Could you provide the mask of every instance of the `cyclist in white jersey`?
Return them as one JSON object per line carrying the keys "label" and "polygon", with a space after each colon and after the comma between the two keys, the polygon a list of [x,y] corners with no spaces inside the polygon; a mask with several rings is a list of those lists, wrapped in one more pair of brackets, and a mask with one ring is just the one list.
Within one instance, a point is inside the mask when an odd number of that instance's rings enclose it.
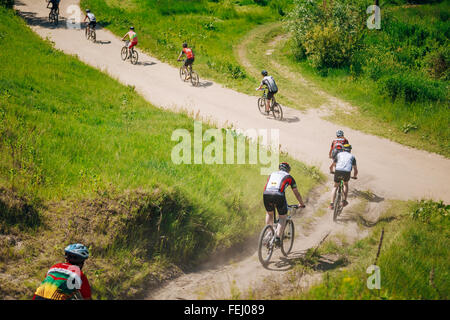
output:
{"label": "cyclist in white jersey", "polygon": [[88,23],[89,28],[95,29],[96,25],[96,19],[95,15],[91,12],[90,13],[90,9],[86,9],[86,15],[84,21],[85,23],[86,19],[89,19],[89,25]]}
{"label": "cyclist in white jersey", "polygon": [[274,216],[275,206],[278,211],[279,217],[279,221],[276,232],[276,244],[279,245],[281,240],[280,239],[281,235],[283,234],[286,222],[287,204],[285,193],[286,188],[290,185],[294,194],[299,202],[299,206],[303,208],[306,207],[299,192],[294,178],[289,173],[291,169],[289,163],[284,162],[279,165],[280,171],[273,172],[269,177],[265,186],[263,194],[263,199],[266,210],[266,224],[274,225]]}
{"label": "cyclist in white jersey", "polygon": [[257,91],[262,89],[263,86],[266,86],[268,88],[268,92],[266,102],[266,106],[265,110],[268,114],[270,111],[270,104],[273,97],[278,91],[278,88],[275,81],[273,77],[268,75],[268,73],[266,70],[262,70],[261,75],[262,73],[263,79],[258,88],[256,88]]}
{"label": "cyclist in white jersey", "polygon": [[342,204],[345,206],[349,203],[347,202],[348,188],[348,182],[350,178],[352,169],[354,170],[354,174],[353,178],[356,179],[357,177],[358,171],[356,163],[356,158],[351,153],[352,146],[346,143],[343,147],[343,151],[335,155],[332,165],[330,167],[330,173],[333,173],[334,168],[334,187],[332,193],[332,197],[331,202],[329,208],[334,210],[334,201],[336,196],[337,190],[341,180],[345,181],[344,182],[344,195]]}

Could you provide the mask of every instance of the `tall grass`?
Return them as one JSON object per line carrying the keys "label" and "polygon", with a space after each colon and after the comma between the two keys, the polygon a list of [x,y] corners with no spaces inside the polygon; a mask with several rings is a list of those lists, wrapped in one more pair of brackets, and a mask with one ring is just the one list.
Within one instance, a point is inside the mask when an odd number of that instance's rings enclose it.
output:
{"label": "tall grass", "polygon": [[[450,206],[429,201],[407,202],[394,202],[389,210],[384,214],[383,221],[377,223],[369,237],[359,241],[350,247],[338,245],[329,240],[320,250],[321,254],[330,253],[344,255],[351,262],[350,266],[341,270],[329,271],[323,276],[320,284],[314,286],[305,292],[293,293],[284,298],[301,299],[432,299],[448,299],[450,292],[448,280],[450,269],[448,249],[450,236]],[[379,256],[376,264],[380,269],[380,289],[368,289],[367,284],[368,277],[367,268],[375,262],[380,242],[381,229],[385,230]]]}

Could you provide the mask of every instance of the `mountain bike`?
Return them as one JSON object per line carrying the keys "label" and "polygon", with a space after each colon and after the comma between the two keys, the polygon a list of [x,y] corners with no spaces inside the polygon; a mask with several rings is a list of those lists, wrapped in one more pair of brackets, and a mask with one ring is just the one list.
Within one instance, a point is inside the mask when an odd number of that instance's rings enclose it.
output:
{"label": "mountain bike", "polygon": [[59,8],[51,8],[49,15],[49,22],[54,24],[57,25],[58,23],[59,12]]}
{"label": "mountain bike", "polygon": [[259,111],[264,115],[268,115],[271,111],[273,114],[274,118],[278,120],[282,120],[283,116],[283,112],[280,104],[276,102],[276,100],[274,96],[272,97],[270,106],[270,110],[268,113],[266,110],[267,90],[268,89],[264,87],[262,97],[258,99],[258,103],[257,101]]}
{"label": "mountain bike", "polygon": [[[341,199],[342,201],[343,195],[344,183],[343,179],[340,179],[340,180],[336,194],[336,197],[334,202],[333,221],[336,221],[338,216],[340,215],[343,209],[343,205]],[[330,172],[330,174],[334,174],[336,172],[332,171],[334,172]],[[351,177],[352,179],[356,179],[356,177]]]}
{"label": "mountain bike", "polygon": [[85,35],[87,40],[92,40],[95,44],[96,40],[96,34],[95,27],[92,27],[92,29],[88,23],[86,26],[85,33]]}
{"label": "mountain bike", "polygon": [[[276,214],[274,211],[274,225],[266,225],[263,229],[260,234],[258,248],[258,254],[259,260],[263,266],[266,266],[269,262],[275,249],[279,247],[275,244],[276,235],[276,231],[279,219],[276,219]],[[286,256],[291,252],[293,245],[295,233],[294,223],[290,214],[289,213],[293,210],[300,207],[297,205],[288,205],[288,213],[285,228],[280,240],[281,242],[279,248],[280,248],[283,255]]]}
{"label": "mountain bike", "polygon": [[[193,86],[198,86],[199,82],[199,78],[198,74],[194,71],[192,69],[192,65],[189,66],[189,68],[185,66],[185,63],[183,62],[182,66],[181,66],[179,71],[180,77],[181,80],[185,82],[189,80]],[[182,60],[177,60],[180,61]]]}
{"label": "mountain bike", "polygon": [[123,61],[124,61],[129,58],[131,63],[134,65],[136,65],[138,61],[138,54],[136,50],[135,51],[133,46],[131,49],[128,49],[129,44],[129,40],[124,40],[125,44],[122,48],[121,51],[121,57]]}

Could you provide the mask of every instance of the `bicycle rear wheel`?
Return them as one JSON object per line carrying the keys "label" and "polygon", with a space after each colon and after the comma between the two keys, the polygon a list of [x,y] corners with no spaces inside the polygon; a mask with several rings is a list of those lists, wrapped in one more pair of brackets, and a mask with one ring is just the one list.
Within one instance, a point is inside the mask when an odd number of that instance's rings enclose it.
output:
{"label": "bicycle rear wheel", "polygon": [[272,110],[274,118],[278,120],[282,120],[283,116],[283,114],[281,106],[277,103],[275,102],[273,106],[273,110]]}
{"label": "bicycle rear wheel", "polygon": [[258,254],[259,260],[263,266],[266,266],[270,260],[271,257],[273,253],[274,247],[273,239],[275,234],[275,231],[272,225],[266,225],[263,229],[260,235],[259,239],[258,250]]}
{"label": "bicycle rear wheel", "polygon": [[191,84],[194,86],[198,86],[199,82],[199,77],[197,73],[193,71],[191,73]]}
{"label": "bicycle rear wheel", "polygon": [[132,64],[135,65],[137,64],[138,60],[138,55],[137,51],[133,50],[131,55],[131,59],[130,59]]}
{"label": "bicycle rear wheel", "polygon": [[91,31],[91,40],[94,42],[96,42],[96,33],[95,29]]}
{"label": "bicycle rear wheel", "polygon": [[123,61],[124,59],[124,62],[127,58],[128,54],[128,49],[125,45],[123,48],[122,46],[121,53],[121,57]]}
{"label": "bicycle rear wheel", "polygon": [[293,246],[295,233],[294,224],[292,220],[287,220],[287,221],[281,241],[282,243],[281,247],[281,251],[285,257],[286,256],[291,252]]}

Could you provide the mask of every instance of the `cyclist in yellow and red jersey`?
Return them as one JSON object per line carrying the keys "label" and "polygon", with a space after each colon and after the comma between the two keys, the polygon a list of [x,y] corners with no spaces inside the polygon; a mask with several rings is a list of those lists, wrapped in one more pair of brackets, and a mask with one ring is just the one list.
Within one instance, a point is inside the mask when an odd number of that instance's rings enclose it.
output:
{"label": "cyclist in yellow and red jersey", "polygon": [[[130,42],[128,48],[130,51],[131,53],[131,49],[138,44],[138,38],[133,26],[131,26],[129,32],[126,33],[122,39],[123,42],[128,35]],[[131,54],[128,56],[131,57]]]}
{"label": "cyclist in yellow and red jersey", "polygon": [[88,280],[81,270],[84,264],[84,262],[89,256],[89,251],[83,244],[71,244],[65,248],[65,252],[66,262],[53,265],[47,273],[45,278],[34,294],[33,300],[65,300],[78,299],[91,300],[91,288]]}
{"label": "cyclist in yellow and red jersey", "polygon": [[184,42],[182,46],[183,48],[179,55],[177,59],[177,61],[182,61],[180,60],[183,54],[187,57],[186,58],[184,61],[184,65],[186,68],[189,67],[191,72],[192,70],[192,65],[195,59],[195,56],[192,49],[188,47],[188,44]]}
{"label": "cyclist in yellow and red jersey", "polygon": [[338,152],[342,151],[343,147],[343,145],[348,144],[349,144],[349,142],[344,136],[344,132],[341,130],[337,130],[336,135],[336,139],[333,140],[330,149],[329,154],[329,158],[332,159],[335,157]]}

